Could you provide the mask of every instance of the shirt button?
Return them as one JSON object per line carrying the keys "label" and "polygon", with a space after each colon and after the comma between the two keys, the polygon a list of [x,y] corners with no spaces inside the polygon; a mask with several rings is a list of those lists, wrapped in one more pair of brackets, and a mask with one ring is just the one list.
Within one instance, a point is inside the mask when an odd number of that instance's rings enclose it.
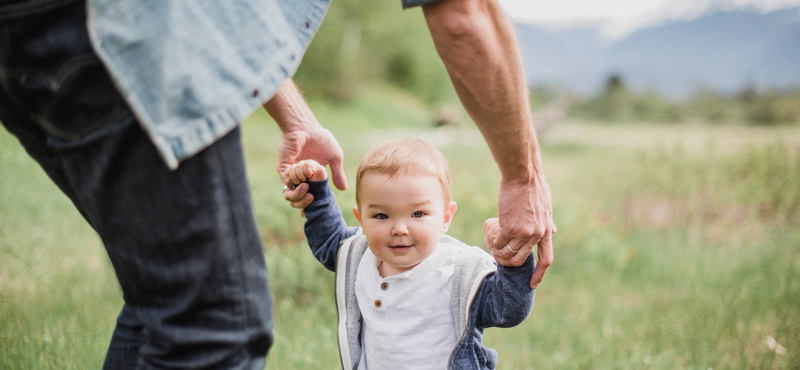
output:
{"label": "shirt button", "polygon": [[382,306],[382,302],[380,300],[376,300],[375,299],[374,304],[376,308],[380,308]]}
{"label": "shirt button", "polygon": [[380,286],[382,290],[387,290],[388,288],[388,283],[384,282],[380,285]]}

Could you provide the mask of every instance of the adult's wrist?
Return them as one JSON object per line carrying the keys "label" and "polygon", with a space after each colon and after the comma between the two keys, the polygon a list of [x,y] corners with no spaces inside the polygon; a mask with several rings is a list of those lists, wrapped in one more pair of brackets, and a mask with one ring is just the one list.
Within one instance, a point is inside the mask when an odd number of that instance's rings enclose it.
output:
{"label": "adult's wrist", "polygon": [[272,116],[284,134],[289,133],[303,131],[309,131],[321,126],[307,104],[301,93],[294,84],[291,79],[287,79],[282,85],[276,93],[270,100],[263,104],[264,109]]}
{"label": "adult's wrist", "polygon": [[502,180],[507,183],[519,183],[524,184],[544,178],[541,155],[535,133],[531,132],[520,132],[515,135],[507,134],[507,139],[501,140],[495,139],[491,142],[506,144],[490,146],[499,168]]}
{"label": "adult's wrist", "polygon": [[308,133],[317,129],[322,126],[317,123],[316,125],[312,123],[304,122],[285,122],[278,124],[281,131],[282,135],[286,136],[298,133]]}
{"label": "adult's wrist", "polygon": [[546,182],[541,160],[537,152],[528,159],[527,163],[512,167],[503,171],[501,169],[501,184],[508,186],[523,187],[536,186]]}

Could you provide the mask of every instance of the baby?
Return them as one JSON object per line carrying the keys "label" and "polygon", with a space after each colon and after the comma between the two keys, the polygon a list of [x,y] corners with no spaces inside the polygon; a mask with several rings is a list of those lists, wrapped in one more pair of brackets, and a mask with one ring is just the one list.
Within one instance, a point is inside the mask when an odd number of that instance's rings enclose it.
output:
{"label": "baby", "polygon": [[[307,219],[304,230],[314,256],[328,269],[336,272],[336,301],[339,317],[338,336],[343,369],[495,369],[498,359],[496,351],[482,346],[483,329],[489,327],[511,327],[519,324],[527,317],[533,305],[534,291],[528,286],[534,267],[533,256],[520,267],[497,266],[490,255],[478,247],[471,247],[445,234],[457,210],[450,191],[449,169],[442,154],[427,143],[418,140],[389,141],[372,149],[362,161],[356,175],[356,205],[352,208],[361,228],[347,226],[328,186],[325,168],[313,160],[301,161],[284,172],[295,183],[308,182],[313,201],[303,210]],[[486,230],[497,230],[497,218],[486,222]]]}

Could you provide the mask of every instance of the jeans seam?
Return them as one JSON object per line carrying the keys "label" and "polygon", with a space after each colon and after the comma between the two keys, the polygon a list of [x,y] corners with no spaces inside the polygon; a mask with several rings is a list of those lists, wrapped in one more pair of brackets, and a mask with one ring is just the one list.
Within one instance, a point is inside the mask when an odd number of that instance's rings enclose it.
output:
{"label": "jeans seam", "polygon": [[77,133],[69,133],[54,127],[48,127],[48,130],[62,137],[62,140],[67,140],[71,142],[87,138],[93,134],[99,132],[103,129],[110,126],[115,123],[124,118],[128,115],[128,110],[123,108],[118,108],[103,117],[90,126],[85,128]]}
{"label": "jeans seam", "polygon": [[[247,301],[247,293],[250,289],[245,274],[242,246],[240,242],[241,238],[240,232],[235,225],[236,220],[233,216],[235,212],[234,205],[231,199],[233,192],[231,188],[231,179],[227,170],[223,170],[223,186],[225,190],[225,196],[229,214],[229,220],[236,247],[236,259],[238,264],[237,269],[239,282],[241,287],[240,303],[244,314],[244,319],[236,328],[246,334],[251,320],[251,316]],[[225,157],[223,159],[221,147],[214,151],[218,168],[224,169]],[[246,352],[247,344],[242,349],[238,356],[246,356],[244,350]],[[216,143],[219,144],[226,139],[224,136]],[[248,342],[250,338],[244,337],[244,343]]]}
{"label": "jeans seam", "polygon": [[58,92],[61,86],[66,79],[72,72],[82,67],[100,63],[96,55],[92,53],[88,53],[71,58],[55,73],[51,78],[45,73],[36,70],[24,69],[0,69],[0,79],[20,76],[26,79],[29,75],[47,85],[51,91]]}
{"label": "jeans seam", "polygon": [[94,53],[88,53],[74,57],[67,61],[57,72],[53,77],[50,85],[51,89],[55,92],[60,89],[61,85],[71,73],[85,66],[101,63],[98,58]]}
{"label": "jeans seam", "polygon": [[28,77],[38,80],[44,84],[50,86],[53,84],[53,79],[46,76],[46,74],[38,71],[25,69],[5,69],[0,71],[0,79],[8,79],[14,77],[21,77],[22,82],[23,84]]}

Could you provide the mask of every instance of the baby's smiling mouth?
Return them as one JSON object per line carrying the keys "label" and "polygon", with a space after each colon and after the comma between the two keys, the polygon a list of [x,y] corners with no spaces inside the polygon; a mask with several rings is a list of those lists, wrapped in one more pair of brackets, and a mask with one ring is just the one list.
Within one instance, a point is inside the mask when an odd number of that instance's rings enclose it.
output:
{"label": "baby's smiling mouth", "polygon": [[395,246],[388,246],[392,249],[404,249],[409,248],[412,246],[406,245],[397,245]]}

